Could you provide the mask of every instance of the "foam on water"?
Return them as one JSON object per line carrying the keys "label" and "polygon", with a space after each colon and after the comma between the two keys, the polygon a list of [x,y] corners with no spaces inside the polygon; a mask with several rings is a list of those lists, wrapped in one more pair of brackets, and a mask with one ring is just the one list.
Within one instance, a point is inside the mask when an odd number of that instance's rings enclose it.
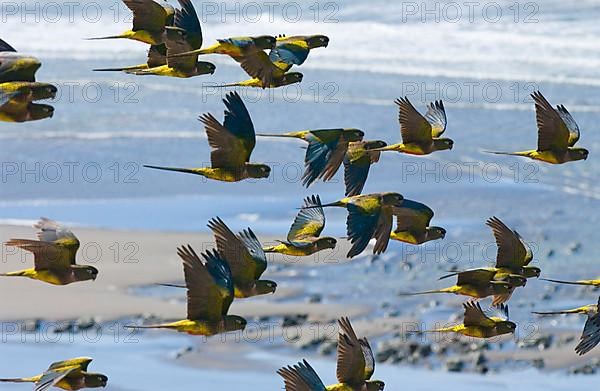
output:
{"label": "foam on water", "polygon": [[[358,71],[419,76],[528,81],[600,86],[600,49],[596,43],[600,28],[596,22],[598,11],[593,2],[578,2],[576,8],[558,1],[547,1],[537,5],[538,9],[530,9],[519,3],[517,15],[513,0],[494,2],[502,6],[502,17],[496,21],[492,14],[484,17],[482,8],[473,10],[473,21],[469,20],[468,8],[461,6],[462,16],[457,19],[442,7],[437,14],[429,15],[422,10],[433,8],[440,3],[435,1],[419,2],[418,12],[414,15],[406,9],[406,5],[380,1],[372,2],[367,6],[357,1],[340,3],[334,17],[335,23],[322,22],[328,13],[323,11],[319,16],[320,23],[315,23],[310,1],[302,1],[303,17],[292,24],[289,17],[284,18],[281,9],[275,9],[272,20],[267,7],[261,7],[263,14],[258,18],[241,8],[239,20],[233,15],[224,15],[226,23],[221,23],[221,15],[207,15],[203,24],[205,45],[219,38],[249,34],[289,34],[324,33],[333,38],[329,47],[318,54],[320,61],[308,61],[305,68]],[[75,9],[73,22],[69,21],[67,9],[63,8],[63,17],[52,23],[52,34],[40,34],[35,24],[22,24],[22,13],[7,16],[6,31],[19,31],[19,34],[8,34],[5,38],[18,49],[47,58],[100,59],[120,58],[124,61],[136,57],[143,60],[146,49],[137,43],[124,40],[89,42],[82,38],[118,33],[128,28],[130,23],[127,9],[120,4],[117,22],[114,13],[117,2],[106,0],[99,3],[102,7],[102,17],[92,24],[84,19],[81,10]]]}

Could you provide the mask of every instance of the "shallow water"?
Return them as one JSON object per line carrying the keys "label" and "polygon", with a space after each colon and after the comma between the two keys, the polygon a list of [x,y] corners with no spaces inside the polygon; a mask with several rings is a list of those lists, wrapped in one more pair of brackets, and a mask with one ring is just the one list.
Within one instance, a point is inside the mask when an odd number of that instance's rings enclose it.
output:
{"label": "shallow water", "polygon": [[[439,11],[440,21],[406,3],[350,0],[326,10],[323,4],[316,24],[308,1],[300,2],[304,16],[296,23],[288,23],[277,8],[272,23],[265,13],[257,24],[247,17],[225,23],[207,11],[203,23],[205,43],[227,36],[270,33],[325,33],[332,39],[329,48],[315,50],[302,68],[303,84],[271,92],[241,90],[258,132],[278,132],[308,128],[349,127],[362,128],[370,139],[398,140],[399,134],[394,99],[406,94],[422,113],[430,100],[444,99],[450,124],[445,135],[455,140],[455,149],[424,158],[386,154],[372,170],[364,192],[395,191],[430,205],[436,212],[434,223],[449,230],[445,240],[417,248],[392,242],[387,254],[370,265],[366,256],[349,265],[333,265],[305,272],[313,283],[305,285],[308,292],[370,304],[377,313],[383,300],[392,302],[388,310],[410,313],[430,298],[396,299],[395,293],[442,287],[436,279],[453,265],[461,269],[491,263],[494,253],[493,238],[483,222],[492,215],[498,216],[530,242],[545,277],[592,278],[597,272],[598,179],[600,140],[596,120],[600,110],[600,59],[597,39],[599,32],[597,1],[578,1],[576,6],[560,1],[520,4],[516,16],[513,1],[500,1],[502,18],[476,10],[471,22],[464,7],[457,23],[450,7]],[[34,54],[44,61],[37,78],[60,85],[54,119],[18,125],[0,124],[1,183],[0,188],[0,222],[28,224],[42,215],[76,225],[110,228],[185,231],[204,231],[207,219],[219,214],[234,230],[250,226],[259,233],[284,237],[304,196],[317,193],[326,202],[343,196],[341,171],[332,182],[303,189],[300,180],[304,152],[301,141],[259,139],[251,160],[271,164],[274,174],[267,180],[230,184],[211,182],[195,176],[146,170],[142,165],[201,166],[209,162],[209,148],[197,117],[206,111],[222,117],[224,92],[216,90],[213,85],[245,78],[241,69],[226,58],[206,57],[218,66],[215,76],[178,80],[90,72],[91,69],[144,62],[145,46],[133,42],[86,41],[82,38],[119,32],[126,27],[124,6],[119,3],[118,23],[113,20],[114,1],[101,0],[102,19],[90,24],[76,7],[73,22],[62,16],[44,32],[21,12],[3,14],[4,39],[21,51]],[[71,344],[65,345],[3,344],[0,366],[11,374],[44,367],[57,356],[94,354],[99,369],[107,368],[113,390],[182,389],[189,383],[213,387],[223,381],[234,391],[242,382],[260,390],[282,387],[274,373],[245,373],[243,381],[224,372],[193,370],[168,363],[167,352],[179,348],[182,338],[160,337],[132,346]],[[535,115],[528,94],[538,87],[554,105],[564,103],[582,128],[581,146],[591,150],[590,159],[557,167],[485,154],[484,150],[509,151],[536,147]],[[549,285],[541,281],[532,281],[511,300],[511,314],[518,323],[540,322],[529,314],[532,308],[548,310],[596,302],[598,292],[565,286],[549,300],[541,300]],[[562,377],[531,372],[517,379],[533,389],[563,389],[566,383],[590,387],[597,377]],[[512,389],[505,377],[452,376],[428,373],[426,378],[475,388]],[[325,234],[345,237],[345,211],[328,210]],[[383,379],[420,378],[421,371],[382,365],[377,369]],[[425,315],[427,322],[446,321],[455,307],[444,306]],[[575,330],[582,326],[582,318],[542,319]],[[331,361],[314,361],[320,373],[334,373]],[[273,368],[295,360],[263,356]],[[137,371],[136,384],[130,384],[129,371]],[[416,4],[430,8],[440,4],[429,1]],[[147,373],[164,373],[167,365],[169,376],[151,376]],[[414,389],[429,389],[415,380]]]}
{"label": "shallow water", "polygon": [[[258,351],[236,359],[252,360],[256,370],[237,370],[233,376],[231,371],[210,369],[206,370],[179,365],[174,360],[174,354],[189,343],[189,337],[165,335],[161,334],[150,338],[144,338],[134,343],[116,343],[109,338],[100,339],[97,343],[84,342],[79,336],[74,342],[61,341],[54,343],[34,343],[24,344],[9,340],[3,343],[3,353],[0,358],[1,376],[28,376],[46,367],[58,357],[64,358],[86,355],[94,357],[89,370],[109,374],[109,382],[106,391],[179,390],[189,390],[190,383],[199,388],[227,389],[231,391],[246,390],[272,390],[281,389],[283,383],[274,372],[277,367],[295,363],[298,359],[288,356]],[[509,390],[526,388],[533,390],[563,390],[575,381],[580,389],[590,389],[598,382],[598,376],[574,377],[559,376],[530,370],[513,374],[479,376],[466,374],[453,374],[378,364],[376,376],[385,380],[391,390],[394,384],[402,384],[403,388],[414,390],[428,390],[442,383],[450,387],[459,387],[464,390]],[[325,382],[334,382],[334,361],[306,357]],[[27,390],[27,384],[2,384],[2,390]]]}

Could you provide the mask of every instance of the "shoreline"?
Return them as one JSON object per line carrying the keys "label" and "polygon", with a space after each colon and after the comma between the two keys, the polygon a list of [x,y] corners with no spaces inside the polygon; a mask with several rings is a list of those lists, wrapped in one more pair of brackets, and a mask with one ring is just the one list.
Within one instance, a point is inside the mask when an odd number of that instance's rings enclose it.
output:
{"label": "shoreline", "polygon": [[[369,305],[361,292],[369,292],[369,285],[362,286],[364,278],[373,279],[386,270],[382,260],[362,256],[352,261],[338,261],[336,265],[311,257],[294,262],[277,255],[269,258],[269,266],[264,277],[280,282],[277,294],[234,301],[230,313],[246,317],[250,323],[241,340],[234,334],[204,339],[160,331],[145,331],[134,334],[141,340],[173,339],[179,347],[176,361],[192,368],[224,368],[232,354],[282,354],[300,359],[305,356],[331,361],[337,335],[335,320],[341,316],[350,316],[358,334],[369,337],[378,355],[378,362],[402,370],[430,368],[437,374],[444,368],[449,371],[476,373],[484,368],[492,373],[525,368],[537,368],[536,373],[560,373],[600,361],[600,350],[596,350],[583,357],[577,356],[571,351],[580,332],[577,320],[573,320],[572,327],[552,327],[547,323],[526,323],[524,327],[535,326],[535,330],[523,330],[524,336],[488,343],[445,336],[439,338],[407,336],[405,332],[436,321],[443,321],[449,315],[460,311],[460,299],[455,297],[431,298],[426,303],[390,297],[391,304]],[[40,320],[54,327],[66,327],[70,337],[76,339],[78,324],[90,322],[89,330],[103,329],[110,334],[127,323],[153,320],[178,319],[185,317],[185,302],[182,290],[155,286],[156,283],[183,281],[181,262],[175,252],[176,246],[189,243],[199,251],[213,247],[213,237],[207,233],[109,230],[77,227],[74,232],[82,242],[77,262],[96,265],[101,271],[97,280],[58,287],[22,278],[0,278],[0,294],[11,299],[0,302],[0,320],[5,326],[13,322],[23,328]],[[23,259],[19,253],[5,253],[0,272],[31,267],[33,258],[28,255]],[[35,229],[23,226],[0,225],[0,240],[4,242],[12,237],[35,238]],[[346,277],[346,281],[329,280],[327,276],[330,266]],[[250,362],[240,364],[240,369],[262,369]],[[339,252],[329,256],[345,253],[348,244],[341,240]],[[4,338],[19,333],[5,327]],[[445,349],[443,354],[431,354],[436,349]],[[359,283],[353,289],[347,289],[355,280]],[[322,290],[314,289],[330,281]],[[521,301],[517,298],[514,304],[518,308]],[[100,250],[101,256],[93,255]]]}

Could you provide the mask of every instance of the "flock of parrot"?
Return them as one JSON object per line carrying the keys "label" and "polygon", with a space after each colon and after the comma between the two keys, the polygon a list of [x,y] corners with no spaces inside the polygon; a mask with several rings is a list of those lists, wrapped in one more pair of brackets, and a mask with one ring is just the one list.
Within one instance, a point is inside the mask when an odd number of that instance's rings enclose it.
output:
{"label": "flock of parrot", "polygon": [[55,98],[58,91],[57,87],[48,83],[36,82],[35,73],[41,67],[41,63],[37,58],[20,54],[11,46],[0,38],[0,122],[23,122],[39,120],[52,117],[54,113],[54,107],[47,104],[33,103],[37,101]]}
{"label": "flock of parrot", "polygon": [[[196,174],[212,180],[231,182],[269,177],[271,169],[268,165],[250,161],[257,137],[278,137],[299,139],[306,143],[302,184],[307,187],[316,181],[331,181],[343,164],[345,197],[323,204],[318,194],[305,197],[285,239],[272,246],[264,246],[250,227],[236,234],[218,217],[211,219],[207,225],[214,235],[217,248],[198,253],[189,245],[182,245],[176,250],[183,263],[185,285],[171,284],[167,286],[187,289],[187,314],[185,319],[166,323],[125,326],[137,329],[167,329],[194,335],[210,336],[245,329],[247,322],[243,317],[228,314],[232,301],[276,292],[277,282],[260,278],[268,267],[266,253],[306,256],[337,247],[338,238],[322,235],[326,222],[324,207],[339,207],[347,210],[347,239],[351,245],[346,257],[352,258],[362,254],[372,242],[372,254],[385,253],[390,239],[413,245],[444,239],[445,228],[430,225],[435,213],[425,204],[405,198],[397,192],[362,194],[371,166],[379,161],[381,152],[392,151],[412,155],[426,155],[453,148],[454,140],[442,137],[447,127],[446,108],[441,100],[430,103],[422,115],[406,97],[397,99],[401,141],[393,145],[381,140],[365,140],[365,132],[352,128],[303,130],[274,134],[256,132],[248,110],[238,92],[229,92],[223,100],[225,107],[222,123],[211,112],[200,116],[211,150],[210,167],[183,168],[145,165],[149,169]],[[107,69],[96,71],[121,71],[134,75],[151,75],[187,78],[216,72],[214,64],[197,60],[201,55],[223,54],[238,62],[251,79],[226,86],[274,88],[302,81],[302,73],[289,72],[294,65],[303,65],[311,49],[329,45],[329,38],[323,35],[238,37],[222,39],[204,49],[199,20],[191,0],[178,0],[181,8],[176,9],[163,0],[122,0],[133,13],[133,28],[118,35],[92,39],[130,39],[150,45],[147,64]],[[497,246],[496,265],[454,272],[439,279],[456,278],[456,283],[446,288],[402,295],[449,293],[472,298],[464,304],[464,315],[462,324],[421,332],[451,332],[478,338],[488,338],[515,332],[517,325],[509,320],[507,303],[516,288],[525,287],[528,279],[540,277],[542,269],[531,265],[534,254],[520,234],[493,216],[486,223],[493,233]],[[76,264],[80,242],[70,230],[51,220],[43,218],[36,225],[38,239],[10,239],[4,245],[17,247],[34,254],[34,267],[1,274],[7,277],[26,277],[57,286],[96,279],[100,270],[92,266]],[[287,391],[368,391],[385,389],[383,381],[371,380],[376,364],[368,340],[357,336],[347,318],[339,318],[337,384],[326,387],[308,362],[304,361],[278,370]],[[41,64],[38,59],[20,53],[0,39],[0,121],[23,122],[51,117],[54,111],[51,106],[32,102],[56,97],[57,87],[35,81],[35,74]],[[575,147],[580,135],[578,124],[562,104],[555,108],[537,91],[532,94],[535,106],[538,135],[538,149],[515,152],[490,152],[519,156],[554,164],[587,159],[588,150]],[[87,371],[91,358],[82,357],[53,363],[42,375],[1,381],[35,383],[35,390],[42,391],[53,386],[67,390],[106,386],[108,377]],[[574,309],[535,313],[542,315],[565,314],[586,314],[588,318],[576,352],[582,356],[600,343],[600,315],[597,303]],[[600,286],[600,280],[567,281],[547,279],[555,283]],[[484,311],[477,300],[492,297],[492,308]]]}
{"label": "flock of parrot", "polygon": [[296,72],[289,72],[293,65],[300,65],[304,63],[311,49],[328,46],[329,39],[322,35],[288,37],[284,35],[277,36],[235,37],[220,39],[215,44],[202,49],[203,42],[202,29],[196,12],[191,0],[178,0],[182,9],[175,9],[165,1],[135,0],[123,0],[125,4],[133,13],[133,28],[118,35],[90,39],[94,40],[113,39],[129,39],[149,44],[148,59],[146,64],[116,68],[96,69],[96,71],[121,71],[136,75],[152,75],[185,78],[214,73],[217,66],[209,62],[198,61],[199,55],[212,54],[219,54],[228,56],[235,60],[252,79],[228,84],[222,87],[240,86],[270,88],[274,88],[302,82],[303,74]]}

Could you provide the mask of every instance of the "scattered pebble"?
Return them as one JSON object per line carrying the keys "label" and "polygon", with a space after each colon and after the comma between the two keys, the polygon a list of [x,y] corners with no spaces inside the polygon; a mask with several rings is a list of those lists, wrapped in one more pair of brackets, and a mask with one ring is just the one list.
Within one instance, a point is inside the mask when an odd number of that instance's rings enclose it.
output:
{"label": "scattered pebble", "polygon": [[40,327],[41,322],[38,318],[33,320],[28,320],[24,321],[21,325],[21,329],[23,332],[32,333],[38,331]]}
{"label": "scattered pebble", "polygon": [[465,364],[463,360],[459,359],[450,359],[446,361],[445,365],[445,369],[449,372],[462,372],[464,368]]}
{"label": "scattered pebble", "polygon": [[305,323],[309,315],[305,314],[298,314],[296,315],[288,315],[284,316],[282,324],[282,327],[286,327],[299,326]]}

